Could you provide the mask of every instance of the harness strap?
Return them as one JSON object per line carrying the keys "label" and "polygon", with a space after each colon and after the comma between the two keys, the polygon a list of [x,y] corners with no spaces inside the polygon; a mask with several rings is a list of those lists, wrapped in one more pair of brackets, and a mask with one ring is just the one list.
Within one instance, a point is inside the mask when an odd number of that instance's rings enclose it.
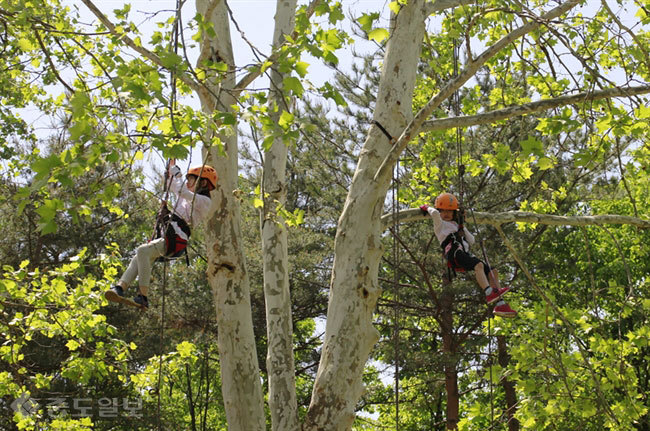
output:
{"label": "harness strap", "polygon": [[[157,232],[157,238],[165,238],[165,255],[160,260],[169,260],[177,258],[185,254],[187,264],[189,267],[189,259],[187,255],[187,244],[191,233],[191,229],[185,220],[181,217],[174,213],[168,212],[161,219],[160,228]],[[163,233],[162,226],[166,226]]]}
{"label": "harness strap", "polygon": [[441,244],[442,251],[443,255],[447,261],[447,265],[454,273],[455,276],[457,272],[465,272],[465,269],[456,263],[455,256],[456,251],[460,248],[464,250],[462,243],[462,239],[458,238],[458,231],[453,233],[449,234]]}

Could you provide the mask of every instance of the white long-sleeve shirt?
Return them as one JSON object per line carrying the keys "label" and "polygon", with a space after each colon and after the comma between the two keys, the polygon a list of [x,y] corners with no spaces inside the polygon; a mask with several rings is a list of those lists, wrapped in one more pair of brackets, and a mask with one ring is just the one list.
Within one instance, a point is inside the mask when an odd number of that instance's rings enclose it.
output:
{"label": "white long-sleeve shirt", "polygon": [[172,206],[171,211],[181,217],[192,227],[197,225],[197,223],[203,223],[208,217],[211,205],[211,198],[200,194],[196,194],[189,190],[185,185],[185,181],[179,177],[173,177],[170,182],[169,188],[177,197],[177,202]]}
{"label": "white long-sleeve shirt", "polygon": [[[454,221],[446,221],[442,219],[439,211],[432,207],[428,207],[427,211],[433,220],[435,233],[437,238],[441,244],[449,235],[458,231],[459,225]],[[465,251],[469,251],[469,246],[475,244],[475,237],[468,231],[466,227],[463,227],[464,236],[463,243],[463,247]]]}

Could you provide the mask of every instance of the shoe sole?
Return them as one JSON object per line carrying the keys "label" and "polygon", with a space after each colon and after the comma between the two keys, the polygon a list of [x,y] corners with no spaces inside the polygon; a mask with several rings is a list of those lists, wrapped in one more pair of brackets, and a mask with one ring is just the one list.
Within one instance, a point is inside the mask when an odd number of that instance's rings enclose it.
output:
{"label": "shoe sole", "polygon": [[109,290],[104,293],[105,298],[109,301],[122,304],[131,306],[142,310],[146,310],[147,308],[125,297],[118,295],[115,291]]}
{"label": "shoe sole", "polygon": [[503,291],[500,295],[486,302],[489,304],[492,304],[500,300],[505,294],[509,292],[509,290],[511,289],[507,288],[508,290]]}
{"label": "shoe sole", "polygon": [[509,312],[494,312],[495,315],[505,318],[512,318],[516,317],[516,312],[511,313]]}

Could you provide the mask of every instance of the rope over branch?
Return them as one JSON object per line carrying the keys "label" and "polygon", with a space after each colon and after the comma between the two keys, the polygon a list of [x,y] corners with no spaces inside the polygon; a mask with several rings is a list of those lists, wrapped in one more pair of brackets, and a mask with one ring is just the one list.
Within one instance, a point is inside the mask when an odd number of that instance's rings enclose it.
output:
{"label": "rope over branch", "polygon": [[[568,226],[607,225],[611,224],[630,225],[646,229],[650,228],[650,220],[647,220],[629,216],[617,215],[570,216],[564,216],[517,211],[496,213],[474,212],[476,223],[494,226],[500,226],[504,224],[518,222],[543,224],[547,225]],[[429,219],[429,215],[423,215],[419,208],[415,208],[401,211],[395,217],[392,213],[383,215],[381,219],[384,230],[394,223],[407,223]]]}

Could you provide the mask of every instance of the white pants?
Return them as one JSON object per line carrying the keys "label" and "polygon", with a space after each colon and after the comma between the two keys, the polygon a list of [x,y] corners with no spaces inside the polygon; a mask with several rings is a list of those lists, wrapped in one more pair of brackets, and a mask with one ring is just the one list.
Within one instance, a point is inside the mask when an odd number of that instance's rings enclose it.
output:
{"label": "white pants", "polygon": [[128,286],[138,277],[138,286],[149,287],[150,283],[152,267],[155,260],[159,257],[164,256],[166,249],[164,238],[159,238],[142,245],[137,248],[136,253],[120,280],[125,286]]}

